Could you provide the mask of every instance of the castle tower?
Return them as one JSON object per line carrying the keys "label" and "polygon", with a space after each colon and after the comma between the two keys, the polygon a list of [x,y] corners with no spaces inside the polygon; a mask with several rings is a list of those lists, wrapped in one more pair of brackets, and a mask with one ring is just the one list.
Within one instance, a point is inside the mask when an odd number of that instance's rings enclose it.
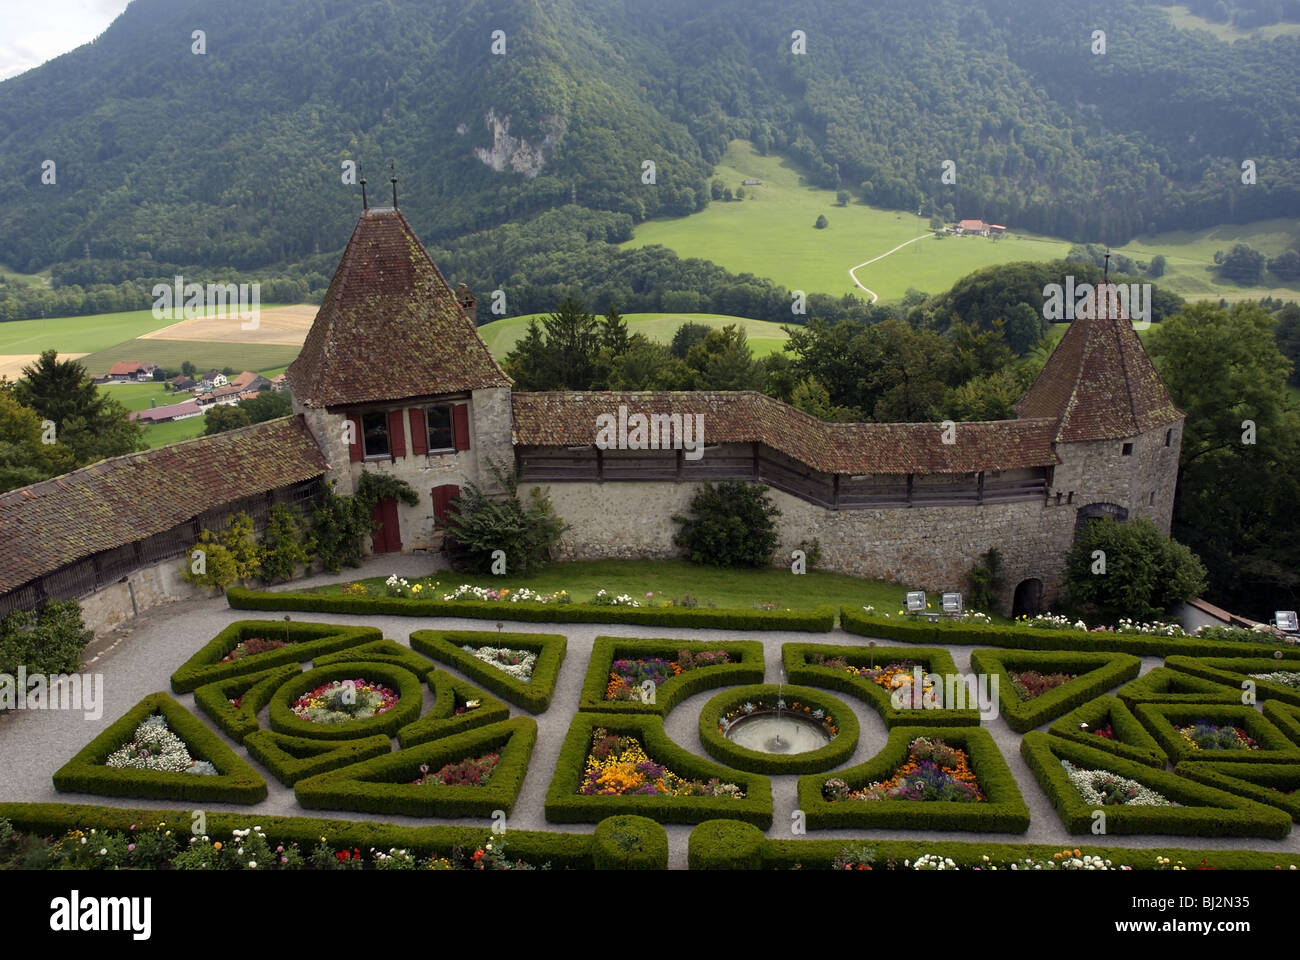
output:
{"label": "castle tower", "polygon": [[491,481],[487,462],[512,459],[510,381],[478,335],[468,308],[473,309],[472,294],[466,303],[453,291],[398,209],[391,207],[370,207],[362,213],[299,356],[285,372],[295,412],[302,414],[331,466],[326,478],[336,481],[336,493],[353,494],[363,473],[372,472],[406,480],[421,497],[415,507],[385,500],[375,509],[382,526],[373,543],[376,553],[438,547],[447,503],[466,481]]}

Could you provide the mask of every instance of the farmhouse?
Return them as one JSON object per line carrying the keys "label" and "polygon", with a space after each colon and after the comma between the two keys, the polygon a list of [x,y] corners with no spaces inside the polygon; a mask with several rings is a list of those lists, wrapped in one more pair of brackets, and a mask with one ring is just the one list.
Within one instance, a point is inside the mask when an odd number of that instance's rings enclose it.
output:
{"label": "farmhouse", "polygon": [[191,400],[133,412],[127,418],[149,424],[154,424],[185,419],[201,415],[203,412],[196,400]]}
{"label": "farmhouse", "polygon": [[121,361],[113,364],[107,374],[107,382],[123,383],[128,382],[146,382],[152,379],[154,370],[159,366],[154,363],[145,363],[134,361]]}
{"label": "farmhouse", "polygon": [[[1127,318],[1108,308],[1074,322],[1017,408],[1018,419],[984,423],[829,424],[758,392],[516,392],[474,327],[474,296],[463,286],[453,291],[397,208],[363,211],[298,358],[285,372],[294,416],[108,461],[0,496],[0,536],[19,547],[0,556],[0,611],[33,605],[45,597],[94,596],[101,607],[87,622],[109,622],[182,591],[175,560],[205,527],[216,527],[235,510],[248,509],[261,524],[272,502],[308,503],[321,478],[352,494],[365,472],[401,478],[420,494],[415,507],[388,498],[375,506],[375,553],[440,549],[449,503],[469,481],[491,489],[494,463],[515,468],[523,491],[545,487],[569,529],[559,547],[563,558],[674,556],[672,515],[685,511],[698,481],[741,478],[764,483],[781,510],[779,562],[802,542],[818,538],[827,568],[932,589],[961,588],[972,565],[992,546],[1001,551],[1008,580],[1004,601],[1019,614],[1052,602],[1060,588],[1063,558],[1080,526],[1096,516],[1149,517],[1168,533],[1185,415],[1175,407]],[[703,456],[688,459],[681,443],[660,443],[656,449],[603,449],[596,432],[622,409],[662,424],[701,423],[704,430]]]}

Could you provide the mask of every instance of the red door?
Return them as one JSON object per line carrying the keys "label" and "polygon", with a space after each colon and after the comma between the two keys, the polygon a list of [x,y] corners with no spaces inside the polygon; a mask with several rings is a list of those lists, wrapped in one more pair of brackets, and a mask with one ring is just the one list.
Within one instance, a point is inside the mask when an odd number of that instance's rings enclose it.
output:
{"label": "red door", "polygon": [[435,528],[444,528],[447,517],[450,501],[460,493],[460,488],[454,484],[445,484],[433,488],[431,493],[435,523]]}
{"label": "red door", "polygon": [[372,512],[372,520],[377,526],[373,536],[372,548],[374,553],[392,553],[402,551],[396,498],[389,497],[378,502]]}

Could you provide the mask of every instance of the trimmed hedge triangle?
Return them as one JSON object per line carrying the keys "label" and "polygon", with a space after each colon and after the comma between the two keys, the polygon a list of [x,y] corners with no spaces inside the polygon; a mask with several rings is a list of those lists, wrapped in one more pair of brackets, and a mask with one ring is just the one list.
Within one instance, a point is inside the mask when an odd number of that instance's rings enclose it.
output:
{"label": "trimmed hedge triangle", "polygon": [[1299,665],[1293,660],[1265,658],[1244,658],[1171,656],[1166,659],[1165,665],[1171,669],[1241,690],[1243,682],[1250,681],[1254,684],[1258,700],[1273,699],[1300,706],[1300,689],[1276,680],[1259,679],[1258,674],[1295,673]]}
{"label": "trimmed hedge triangle", "polygon": [[[420,719],[399,729],[396,735],[402,748],[408,747],[464,732],[468,730],[509,719],[509,708],[504,702],[486,693],[476,686],[442,670],[431,670],[425,678],[435,697],[434,706]],[[462,706],[475,702],[479,705],[457,716],[455,711]]]}
{"label": "trimmed hedge triangle", "polygon": [[1295,822],[1300,822],[1300,763],[1253,763],[1205,761],[1195,762],[1183,761],[1174,770],[1178,775],[1278,808],[1288,813]]}
{"label": "trimmed hedge triangle", "polygon": [[293,786],[298,780],[324,772],[346,766],[390,752],[392,747],[390,738],[381,734],[348,741],[325,741],[288,735],[269,730],[258,730],[249,734],[243,742],[251,757],[264,765],[284,786]]}
{"label": "trimmed hedge triangle", "polygon": [[[1133,712],[1174,762],[1235,761],[1249,763],[1283,762],[1300,764],[1300,747],[1252,706],[1237,704],[1138,704]],[[1217,726],[1231,726],[1241,729],[1257,742],[1257,749],[1202,749],[1192,743],[1179,732],[1179,727],[1192,725],[1201,720]]]}
{"label": "trimmed hedge triangle", "polygon": [[[164,692],[157,692],[144,698],[96,737],[53,775],[54,787],[60,792],[88,793],[106,796],[172,800],[255,803],[267,798],[267,786],[262,777],[192,713]],[[105,759],[131,741],[138,726],[149,717],[161,713],[172,732],[184,741],[193,759],[209,761],[218,771],[217,775],[116,768],[105,767]]]}
{"label": "trimmed hedge triangle", "polygon": [[[1030,731],[1021,739],[1021,755],[1052,802],[1064,826],[1071,834],[1091,834],[1099,820],[1094,814],[1105,814],[1104,829],[1106,835],[1156,834],[1223,837],[1262,837],[1279,840],[1291,832],[1291,817],[1277,809],[1171,773],[1123,759],[1116,755],[1038,731]],[[1086,800],[1071,781],[1061,761],[1086,769],[1100,770],[1133,780],[1179,805],[1175,806],[1139,806],[1117,805],[1099,806]]]}
{"label": "trimmed hedge triangle", "polygon": [[[979,649],[971,652],[970,660],[972,672],[998,676],[1000,706],[1004,719],[1013,730],[1023,733],[1054,719],[1128,680],[1136,678],[1141,668],[1141,659],[1130,654],[1098,652],[995,650]],[[1034,670],[1043,673],[1063,673],[1076,674],[1075,678],[1049,690],[1030,700],[1021,700],[1013,686],[1010,671]]]}
{"label": "trimmed hedge triangle", "polygon": [[[520,790],[536,740],[537,724],[532,718],[520,717],[408,748],[297,781],[294,794],[304,808],[429,817],[489,817],[498,809],[510,814]],[[486,784],[480,786],[416,785],[411,782],[421,776],[421,765],[434,772],[445,765],[484,755],[495,751],[501,758]]]}
{"label": "trimmed hedge triangle", "polygon": [[[510,702],[532,713],[543,713],[549,706],[558,674],[567,649],[567,638],[562,635],[531,633],[504,633],[484,631],[455,631],[426,630],[413,632],[410,637],[411,649],[451,667]],[[503,647],[536,653],[536,660],[531,677],[528,681],[519,679],[463,650],[463,646],[480,647]]]}
{"label": "trimmed hedge triangle", "polygon": [[[259,729],[257,714],[270,700],[276,689],[301,670],[300,664],[292,663],[253,674],[231,678],[202,686],[194,691],[195,703],[225,734],[238,742],[243,743],[247,735]],[[240,706],[236,707],[231,703],[231,699],[240,699]]]}
{"label": "trimmed hedge triangle", "polygon": [[381,639],[317,657],[313,661],[313,668],[348,661],[385,662],[404,667],[414,673],[423,680],[428,673],[436,669],[437,665],[429,659],[424,657],[402,644],[390,639]]}
{"label": "trimmed hedge triangle", "polygon": [[[173,693],[188,693],[203,685],[285,664],[310,661],[316,656],[360,644],[382,639],[382,631],[372,627],[353,627],[335,624],[282,621],[235,621],[221,631],[172,674],[170,681]],[[274,641],[285,640],[287,645],[225,663],[219,662],[242,642],[256,638]]]}
{"label": "trimmed hedge triangle", "polygon": [[[1048,728],[1046,733],[1114,754],[1120,757],[1162,770],[1167,766],[1168,758],[1165,752],[1132,712],[1117,696],[1103,695],[1092,700],[1059,719]],[[1110,739],[1097,735],[1096,731],[1109,726],[1114,736]]]}
{"label": "trimmed hedge triangle", "polygon": [[1237,704],[1241,702],[1241,690],[1176,671],[1162,665],[1121,687],[1115,694],[1130,708],[1143,703],[1208,703]]}
{"label": "trimmed hedge triangle", "polygon": [[1264,702],[1262,710],[1263,716],[1271,722],[1296,744],[1300,744],[1300,706],[1291,705],[1274,700],[1269,700]]}

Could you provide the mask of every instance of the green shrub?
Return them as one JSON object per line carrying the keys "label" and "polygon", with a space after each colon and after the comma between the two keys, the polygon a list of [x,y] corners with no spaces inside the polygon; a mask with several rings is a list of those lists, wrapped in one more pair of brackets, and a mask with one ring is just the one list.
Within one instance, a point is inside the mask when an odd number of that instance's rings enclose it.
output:
{"label": "green shrub", "polygon": [[435,669],[434,663],[403,645],[390,639],[381,639],[312,658],[313,666],[323,666],[350,661],[365,661],[389,663],[406,669],[422,678]]}
{"label": "green shrub", "polygon": [[[1249,836],[1282,839],[1291,829],[1291,818],[1280,811],[1167,772],[1122,759],[1116,755],[1033,730],[1021,739],[1021,755],[1050,799],[1068,833],[1090,835],[1094,829],[1094,809],[1104,811],[1106,835],[1162,834],[1231,837]],[[1099,769],[1140,782],[1179,806],[1137,806],[1119,805],[1097,808],[1086,801],[1070,781],[1061,760],[1089,769]]]}
{"label": "green shrub", "polygon": [[232,587],[226,593],[229,605],[234,609],[344,613],[371,616],[390,615],[424,617],[441,616],[513,622],[631,624],[699,629],[829,631],[834,627],[835,609],[828,605],[808,611],[772,611],[749,609],[717,609],[693,607],[631,607],[576,604],[547,604],[530,602],[448,601],[399,597],[378,597],[286,591],[262,592]]}
{"label": "green shrub", "polygon": [[[1262,716],[1251,705],[1147,703],[1134,707],[1135,715],[1160,744],[1173,762],[1230,761],[1250,763],[1283,762],[1300,762],[1300,747],[1291,741],[1286,734]],[[1259,744],[1258,750],[1232,750],[1200,749],[1189,743],[1176,729],[1177,725],[1193,724],[1198,719],[1217,725],[1230,724],[1243,730]]]}
{"label": "green shrub", "polygon": [[1183,762],[1177,764],[1174,772],[1180,776],[1284,811],[1289,814],[1294,822],[1300,822],[1300,765],[1293,763],[1251,763],[1208,761]]}
{"label": "green shrub", "polygon": [[[415,721],[421,713],[423,691],[420,677],[406,669],[389,663],[358,661],[348,661],[315,668],[291,678],[275,691],[269,702],[269,717],[271,728],[277,732],[297,737],[325,740],[349,740],[379,734],[392,737],[398,729]],[[304,694],[326,683],[359,678],[387,685],[398,693],[400,699],[391,709],[371,717],[334,724],[317,722],[297,716],[292,709],[293,702]]]}
{"label": "green shrub", "polygon": [[1210,703],[1241,704],[1241,691],[1164,667],[1158,667],[1119,688],[1115,694],[1130,708],[1142,703]]}
{"label": "green shrub", "polygon": [[834,778],[845,782],[852,791],[892,777],[907,760],[910,744],[919,737],[937,738],[966,752],[986,802],[884,800],[878,801],[826,800],[822,788],[829,778],[823,773],[801,776],[798,785],[799,809],[804,812],[808,828],[896,828],[914,830],[964,830],[986,832],[1024,833],[1029,827],[1029,811],[1010,770],[989,733],[977,726],[933,727],[898,727],[892,728],[884,748],[869,761],[834,773]]}
{"label": "green shrub", "polygon": [[568,528],[555,513],[550,500],[537,486],[532,489],[526,506],[518,496],[518,480],[514,471],[494,462],[488,465],[501,491],[489,494],[470,481],[450,503],[446,525],[452,543],[453,567],[481,573],[494,573],[494,552],[504,552],[506,572],[522,576],[543,566],[550,557],[551,552]]}
{"label": "green shrub", "polygon": [[767,567],[778,544],[776,522],[781,515],[765,485],[741,480],[722,481],[716,485],[706,480],[699,486],[690,503],[688,515],[671,517],[681,527],[673,540],[676,545],[685,549],[688,559],[695,563],[723,567]]}
{"label": "green shrub", "polygon": [[[1022,733],[1046,723],[1124,682],[1138,676],[1142,662],[1137,656],[1115,653],[1085,653],[1070,651],[1021,652],[988,650],[976,650],[971,652],[971,667],[974,672],[998,676],[1000,706],[1003,717],[1012,729]],[[1074,673],[1077,678],[1027,701],[1021,701],[1014,688],[1009,671],[1032,670],[1047,673]]]}
{"label": "green shrub", "polygon": [[[955,709],[946,703],[937,708],[905,706],[897,709],[893,704],[891,693],[873,681],[837,668],[811,662],[811,657],[843,658],[852,666],[885,665],[894,661],[911,660],[923,667],[924,671],[946,677],[959,675],[954,662],[947,650],[935,648],[837,646],[807,643],[790,643],[782,646],[782,661],[790,682],[832,689],[852,695],[873,707],[889,729],[901,725],[954,726],[977,725],[981,722],[978,708]],[[957,685],[954,690],[966,690],[965,686]]]}
{"label": "green shrub", "polygon": [[[663,639],[642,639],[600,636],[595,639],[579,701],[579,710],[627,713],[648,713],[664,716],[685,697],[716,687],[760,682],[765,674],[763,645],[756,641],[694,641]],[[698,667],[668,679],[655,688],[653,702],[605,700],[605,695],[615,659],[645,659],[659,657],[672,660],[681,652],[700,653],[716,650],[725,651],[730,655],[730,663]]]}
{"label": "green shrub", "polygon": [[299,780],[391,752],[391,740],[387,735],[379,734],[339,742],[292,736],[267,730],[258,730],[246,736],[244,743],[249,755],[268,769],[276,779],[286,786],[292,786]]}
{"label": "green shrub", "polygon": [[[262,777],[191,713],[165,693],[159,692],[146,697],[101,733],[53,775],[53,784],[59,792],[91,793],[106,796],[189,801],[255,803],[267,798],[267,786]],[[105,759],[131,740],[138,726],[153,714],[162,714],[172,732],[185,742],[192,757],[212,764],[219,772],[215,775],[106,767]]]}
{"label": "green shrub", "polygon": [[763,851],[766,840],[761,830],[751,824],[732,820],[709,820],[699,824],[691,831],[688,842],[688,865],[690,870],[759,870],[763,868]]}
{"label": "green shrub", "polygon": [[[1206,568],[1189,548],[1163,535],[1149,518],[1138,517],[1122,522],[1104,517],[1084,524],[1067,556],[1064,588],[1068,606],[1080,612],[1099,615],[1108,622],[1124,617],[1145,621],[1156,618],[1180,603],[1198,596],[1206,588]],[[1104,553],[1105,573],[1093,573],[1095,551]]]}
{"label": "green shrub", "polygon": [[970,609],[983,612],[997,612],[1000,605],[1001,592],[1005,586],[1002,558],[1000,552],[995,548],[990,548],[981,558],[980,562],[973,566],[969,574],[969,586],[970,592],[968,600]]}
{"label": "green shrub", "polygon": [[[545,817],[552,823],[598,822],[611,815],[640,814],[661,823],[697,823],[716,818],[739,819],[766,829],[772,824],[772,797],[768,778],[729,769],[685,751],[664,733],[662,719],[654,714],[581,713],[575,714],[559,754],[545,804]],[[745,798],[657,795],[582,795],[579,791],[595,728],[605,728],[609,733],[636,737],[650,758],[685,778],[708,779],[715,778],[738,785],[745,793]]]}
{"label": "green shrub", "polygon": [[1274,700],[1264,701],[1262,710],[1263,716],[1284,732],[1293,743],[1300,744],[1300,708]]}
{"label": "green shrub", "polygon": [[[410,640],[413,649],[433,659],[451,666],[508,701],[534,713],[540,713],[548,709],[558,673],[566,653],[567,639],[561,635],[526,633],[496,633],[472,631],[439,631],[427,630],[411,633]],[[527,682],[511,676],[462,649],[462,645],[481,646],[495,646],[526,650],[538,654],[531,677]]]}
{"label": "green shrub", "polygon": [[[295,796],[302,807],[425,817],[490,817],[496,809],[510,813],[520,790],[536,738],[537,724],[532,718],[520,717],[408,748],[298,781],[295,785]],[[422,775],[421,764],[429,770],[491,752],[499,753],[500,759],[487,782],[481,786],[417,785],[411,783]]]}
{"label": "green shrub", "polygon": [[29,674],[57,674],[74,671],[80,666],[84,648],[93,638],[93,632],[85,628],[80,605],[74,600],[47,602],[34,612],[14,611],[0,619],[0,673],[16,676],[19,666],[25,666]]}
{"label": "green shrub", "polygon": [[261,562],[259,579],[266,584],[291,580],[299,567],[310,570],[312,559],[307,542],[306,524],[299,510],[284,504],[277,504],[271,507],[260,547]]}
{"label": "green shrub", "polygon": [[[699,736],[706,752],[721,763],[736,769],[771,775],[813,773],[830,769],[847,761],[856,749],[859,737],[859,726],[855,715],[842,701],[824,692],[800,686],[766,684],[729,689],[709,700],[701,710],[698,724]],[[747,702],[759,700],[775,702],[779,696],[785,700],[788,712],[800,714],[819,709],[835,720],[839,732],[825,745],[818,749],[797,754],[773,754],[749,749],[735,743],[719,730],[719,720],[723,715]]]}
{"label": "green shrub", "polygon": [[[478,727],[506,720],[511,715],[505,703],[485,693],[467,682],[458,679],[445,671],[435,670],[428,673],[426,680],[435,697],[433,707],[421,718],[399,729],[397,735],[400,745],[407,747],[453,735]],[[457,698],[469,701],[478,699],[480,706],[458,716],[454,715]]]}
{"label": "green shrub", "polygon": [[[194,690],[195,703],[223,732],[238,742],[243,742],[246,736],[259,728],[257,714],[270,700],[275,691],[291,677],[300,672],[300,664],[291,663],[259,673],[240,676],[203,685]],[[230,701],[237,698],[242,701],[237,709]]]}
{"label": "green shrub", "polygon": [[[1059,719],[1047,729],[1049,734],[1099,749],[1126,759],[1163,770],[1168,762],[1168,757],[1157,742],[1122,701],[1116,696],[1102,695],[1084,704]],[[1092,732],[1110,725],[1114,739],[1107,739]]]}
{"label": "green shrub", "polygon": [[[173,692],[189,693],[199,686],[285,664],[308,661],[318,655],[383,638],[381,631],[370,627],[351,627],[332,624],[284,621],[235,621],[225,628],[173,673],[170,681]],[[287,641],[287,646],[248,656],[225,663],[219,662],[242,642],[256,637]]]}
{"label": "green shrub", "polygon": [[1280,682],[1256,678],[1254,674],[1272,673],[1282,670],[1293,671],[1297,666],[1272,658],[1198,658],[1183,656],[1170,656],[1165,665],[1169,668],[1244,691],[1243,683],[1249,681],[1255,685],[1256,696],[1259,700],[1274,699],[1300,706],[1300,689]]}
{"label": "green shrub", "polygon": [[336,495],[333,490],[334,481],[324,487],[312,513],[312,536],[316,557],[328,572],[338,572],[342,566],[359,567],[365,550],[364,540],[375,531],[371,512],[373,506],[356,497]]}
{"label": "green shrub", "polygon": [[632,815],[607,817],[598,823],[592,837],[592,856],[594,868],[600,870],[666,870],[668,866],[668,842],[666,832],[662,826],[649,818]]}

